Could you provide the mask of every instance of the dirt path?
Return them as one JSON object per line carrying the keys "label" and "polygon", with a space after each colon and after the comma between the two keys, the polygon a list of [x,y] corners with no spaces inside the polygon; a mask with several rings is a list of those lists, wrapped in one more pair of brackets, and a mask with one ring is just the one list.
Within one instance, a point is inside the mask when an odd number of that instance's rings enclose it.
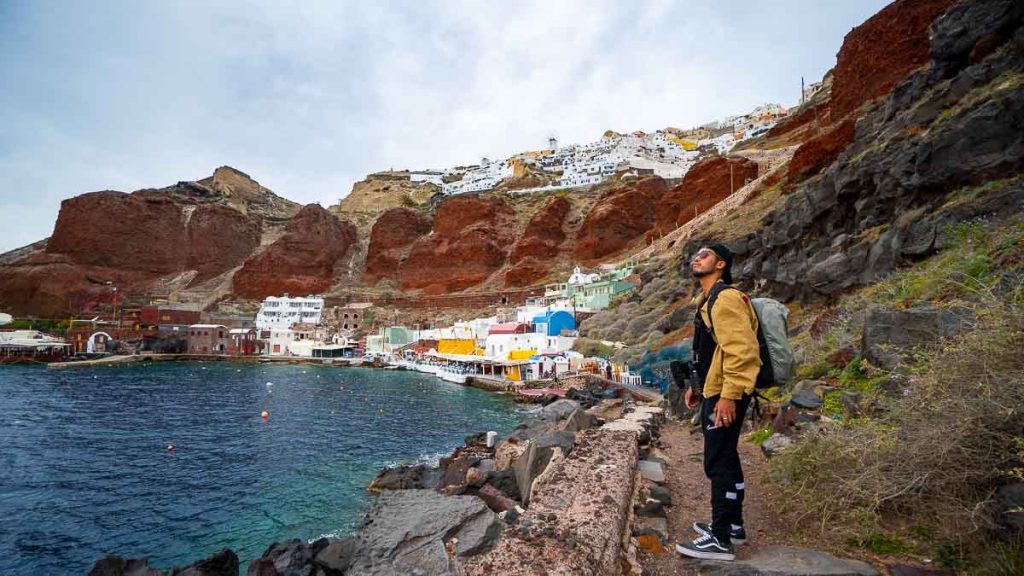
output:
{"label": "dirt path", "polygon": [[[674,550],[675,543],[696,538],[692,528],[693,521],[710,521],[710,483],[704,475],[702,465],[702,438],[699,431],[682,422],[669,422],[661,428],[661,440],[668,445],[662,451],[665,458],[666,486],[672,493],[673,506],[667,508],[670,546],[667,555],[640,555],[640,562],[651,575],[658,576],[698,574],[698,561],[683,557]],[[745,432],[740,441],[739,448],[746,484],[744,515],[748,536],[747,544],[736,547],[737,560],[749,558],[754,551],[769,544],[785,544],[789,538],[789,529],[773,518],[767,508],[767,501],[771,496],[765,492],[766,485],[761,479],[766,470],[767,462],[757,446],[747,441]]]}

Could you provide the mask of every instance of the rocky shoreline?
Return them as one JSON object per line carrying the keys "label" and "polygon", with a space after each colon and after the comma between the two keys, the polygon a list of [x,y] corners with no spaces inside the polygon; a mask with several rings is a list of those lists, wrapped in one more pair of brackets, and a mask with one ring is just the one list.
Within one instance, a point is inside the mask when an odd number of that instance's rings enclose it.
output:
{"label": "rocky shoreline", "polygon": [[[465,443],[435,467],[419,465],[384,468],[367,489],[378,495],[355,535],[307,542],[296,539],[271,544],[261,558],[251,561],[246,576],[290,576],[502,574],[619,574],[629,565],[637,566],[629,527],[634,509],[658,491],[648,478],[664,477],[657,459],[639,463],[657,448],[658,428],[664,419],[660,396],[643,405],[623,390],[617,398],[574,390],[575,399],[559,399],[543,407],[503,438],[482,432],[466,438]],[[236,553],[228,549],[188,566],[162,571],[149,567],[147,561],[108,556],[95,563],[89,576],[237,576],[240,564]]]}

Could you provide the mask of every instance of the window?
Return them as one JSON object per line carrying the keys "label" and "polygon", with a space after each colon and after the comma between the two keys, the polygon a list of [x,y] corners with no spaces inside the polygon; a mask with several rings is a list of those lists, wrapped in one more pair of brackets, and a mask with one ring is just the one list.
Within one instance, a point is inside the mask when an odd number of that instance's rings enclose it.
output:
{"label": "window", "polygon": [[353,319],[358,319],[358,315],[357,313],[353,313]]}

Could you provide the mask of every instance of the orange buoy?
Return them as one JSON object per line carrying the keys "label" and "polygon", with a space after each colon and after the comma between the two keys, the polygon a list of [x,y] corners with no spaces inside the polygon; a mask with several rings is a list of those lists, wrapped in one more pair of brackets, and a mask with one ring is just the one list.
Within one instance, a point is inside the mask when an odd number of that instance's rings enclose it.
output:
{"label": "orange buoy", "polygon": [[269,412],[265,410],[261,412],[261,418],[265,420],[269,418]]}

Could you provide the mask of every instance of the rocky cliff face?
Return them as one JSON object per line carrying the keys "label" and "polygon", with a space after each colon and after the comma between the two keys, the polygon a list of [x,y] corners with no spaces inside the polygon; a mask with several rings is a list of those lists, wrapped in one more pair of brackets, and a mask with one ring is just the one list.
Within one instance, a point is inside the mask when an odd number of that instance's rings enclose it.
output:
{"label": "rocky cliff face", "polygon": [[434,294],[459,290],[481,283],[505,264],[509,248],[515,237],[513,223],[514,209],[502,200],[493,197],[487,198],[474,195],[461,195],[447,198],[438,206],[431,235],[419,238],[413,245],[408,257],[399,268],[399,280],[403,289],[421,289]]}
{"label": "rocky cliff face", "polygon": [[994,0],[957,4],[931,24],[930,63],[899,82],[887,98],[857,119],[854,140],[824,172],[788,196],[764,221],[764,230],[733,242],[744,263],[741,276],[771,280],[779,292],[806,297],[829,294],[884,277],[900,263],[929,255],[949,242],[949,226],[980,216],[996,218],[1021,211],[1024,198],[1020,174],[1024,168],[1024,30],[1021,25],[1024,8],[1019,2]]}
{"label": "rocky cliff face", "polygon": [[573,254],[580,262],[591,263],[620,252],[633,244],[655,226],[658,206],[668,187],[663,179],[655,177],[632,182],[629,184],[617,186],[604,193],[590,210],[579,229]]}
{"label": "rocky cliff face", "polygon": [[[125,293],[147,292],[171,276],[180,284],[197,284],[240,265],[258,247],[266,222],[289,217],[294,211],[295,204],[279,198],[232,168],[219,168],[215,177],[204,180],[234,195],[230,198],[208,185],[197,182],[181,182],[168,188],[141,190],[131,194],[113,191],[89,193],[63,201],[53,234],[47,241],[3,259],[0,270],[0,307],[16,314],[34,314],[48,317],[65,316],[96,301],[109,300],[112,285]],[[223,183],[229,175],[233,184]]]}
{"label": "rocky cliff face", "polygon": [[885,95],[910,72],[928,62],[928,26],[956,0],[897,0],[848,33],[837,56],[831,102],[832,117],[839,120],[868,101]]}
{"label": "rocky cliff face", "polygon": [[319,294],[325,292],[332,285],[337,267],[357,238],[356,227],[349,222],[341,220],[317,204],[306,205],[289,223],[284,235],[261,253],[247,260],[233,278],[234,293],[246,298],[261,299],[267,296],[288,293],[296,295]]}
{"label": "rocky cliff face", "polygon": [[656,211],[657,233],[665,234],[687,222],[728,196],[733,191],[740,188],[747,182],[758,177],[758,167],[755,162],[741,157],[713,157],[699,162],[693,166],[680,183],[664,194],[658,203]]}
{"label": "rocky cliff face", "polygon": [[422,236],[428,234],[431,229],[431,219],[419,212],[405,208],[393,208],[382,214],[373,225],[371,232],[363,282],[371,286],[383,279],[397,279],[399,266],[406,256],[411,245]]}
{"label": "rocky cliff face", "polygon": [[505,275],[505,285],[511,287],[527,286],[546,276],[554,259],[558,256],[561,246],[566,240],[565,224],[572,206],[565,196],[557,196],[544,203],[532,216],[522,236],[513,247],[509,261],[511,266]]}
{"label": "rocky cliff face", "polygon": [[435,194],[441,193],[439,187],[433,184],[424,182],[411,182],[409,172],[383,172],[370,175],[353,186],[352,191],[335,206],[330,209],[340,215],[359,213],[379,214],[390,209],[405,207],[425,206]]}

